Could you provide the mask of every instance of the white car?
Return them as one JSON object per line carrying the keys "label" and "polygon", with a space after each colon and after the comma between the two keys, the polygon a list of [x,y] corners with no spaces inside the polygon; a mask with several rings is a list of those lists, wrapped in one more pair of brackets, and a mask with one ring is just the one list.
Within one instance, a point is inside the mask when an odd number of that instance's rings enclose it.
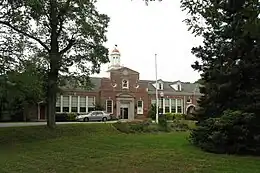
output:
{"label": "white car", "polygon": [[76,118],[77,121],[86,121],[84,122],[93,121],[106,121],[111,119],[111,118],[110,114],[105,112],[106,111],[92,111],[90,112],[86,113],[88,114],[78,115]]}

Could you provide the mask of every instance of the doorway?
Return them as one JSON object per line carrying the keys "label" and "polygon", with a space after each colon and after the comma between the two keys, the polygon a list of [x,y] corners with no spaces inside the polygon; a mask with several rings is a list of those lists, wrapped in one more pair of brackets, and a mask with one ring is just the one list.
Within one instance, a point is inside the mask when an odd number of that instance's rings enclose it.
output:
{"label": "doorway", "polygon": [[128,119],[128,108],[123,107],[123,109],[121,106],[120,111],[120,118],[123,119]]}
{"label": "doorway", "polygon": [[45,113],[46,108],[45,105],[40,105],[40,120],[42,120],[46,118],[45,116],[46,112]]}

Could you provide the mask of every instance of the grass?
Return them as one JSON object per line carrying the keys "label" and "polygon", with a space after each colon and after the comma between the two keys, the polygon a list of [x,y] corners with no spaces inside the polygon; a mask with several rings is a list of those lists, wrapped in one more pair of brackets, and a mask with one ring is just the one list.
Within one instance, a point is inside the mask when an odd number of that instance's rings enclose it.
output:
{"label": "grass", "polygon": [[124,134],[120,133],[113,128],[111,124],[77,124],[73,125],[60,125],[54,130],[49,130],[42,126],[10,128],[0,128],[0,172],[5,173],[101,173],[105,172],[110,173],[171,173],[169,172],[178,173],[258,173],[260,169],[260,158],[254,157],[244,157],[224,155],[217,155],[203,152],[196,148],[190,145],[186,139],[189,133],[171,133],[149,134]]}

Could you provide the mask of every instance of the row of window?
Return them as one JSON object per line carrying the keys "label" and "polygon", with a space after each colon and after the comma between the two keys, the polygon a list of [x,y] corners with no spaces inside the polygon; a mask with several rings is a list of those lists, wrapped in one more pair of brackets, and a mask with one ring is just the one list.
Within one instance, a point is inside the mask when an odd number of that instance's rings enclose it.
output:
{"label": "row of window", "polygon": [[95,97],[77,96],[58,96],[56,102],[56,112],[82,112],[82,113],[94,110],[95,106]]}
{"label": "row of window", "polygon": [[[164,99],[163,102],[163,108],[162,105],[162,100],[160,99],[158,100],[158,104],[160,111],[159,109],[160,113],[163,109],[164,111],[164,113],[183,113],[183,109],[184,105],[183,99]],[[156,104],[156,100],[151,100],[152,105],[153,104]]]}
{"label": "row of window", "polygon": [[[95,110],[95,97],[77,96],[59,96],[57,97],[56,106],[56,112],[76,112],[83,113]],[[110,100],[106,100],[106,111],[109,113],[113,114],[113,100],[109,99]],[[143,114],[143,102],[144,101],[140,100],[138,101],[137,102],[137,110],[138,114]]]}

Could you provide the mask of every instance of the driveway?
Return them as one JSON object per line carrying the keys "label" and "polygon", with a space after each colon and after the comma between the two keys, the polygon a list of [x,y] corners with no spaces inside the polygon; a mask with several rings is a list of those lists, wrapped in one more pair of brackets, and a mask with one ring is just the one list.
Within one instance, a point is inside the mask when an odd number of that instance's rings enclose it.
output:
{"label": "driveway", "polygon": [[[5,127],[15,127],[28,126],[32,126],[47,125],[47,122],[19,122],[17,123],[0,123],[0,128]],[[85,123],[83,124],[99,123],[114,123],[117,121],[109,121],[105,122],[56,122],[57,125],[62,124],[80,124]]]}

